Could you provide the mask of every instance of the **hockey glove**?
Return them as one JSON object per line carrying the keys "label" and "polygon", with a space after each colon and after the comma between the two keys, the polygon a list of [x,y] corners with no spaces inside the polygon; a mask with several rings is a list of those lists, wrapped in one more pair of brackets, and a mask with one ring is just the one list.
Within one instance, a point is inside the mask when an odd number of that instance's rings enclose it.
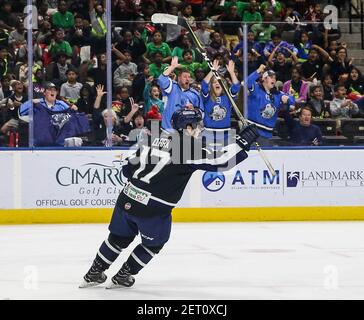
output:
{"label": "hockey glove", "polygon": [[237,135],[236,142],[240,147],[246,151],[249,151],[252,143],[256,141],[259,136],[256,125],[255,124],[251,124],[247,126]]}

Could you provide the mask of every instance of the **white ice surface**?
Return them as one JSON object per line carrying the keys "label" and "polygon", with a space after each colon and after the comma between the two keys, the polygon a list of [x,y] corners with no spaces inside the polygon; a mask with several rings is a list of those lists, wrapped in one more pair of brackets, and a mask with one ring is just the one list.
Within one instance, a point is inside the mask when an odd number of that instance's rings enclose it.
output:
{"label": "white ice surface", "polygon": [[[77,289],[83,276],[88,269],[100,245],[108,233],[106,224],[56,225],[0,226],[0,299],[185,299],[364,299],[364,222],[295,222],[273,223],[174,223],[171,238],[165,247],[137,277],[134,288],[110,290],[105,290],[105,286],[86,289]],[[121,254],[114,264],[107,272],[109,279],[119,268],[140,239],[138,237],[133,244]]]}

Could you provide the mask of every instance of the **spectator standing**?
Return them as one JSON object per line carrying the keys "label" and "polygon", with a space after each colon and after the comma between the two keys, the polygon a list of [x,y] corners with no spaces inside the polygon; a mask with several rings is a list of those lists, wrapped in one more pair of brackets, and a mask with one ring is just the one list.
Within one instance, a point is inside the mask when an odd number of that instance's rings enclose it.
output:
{"label": "spectator standing", "polygon": [[195,107],[199,108],[203,111],[203,106],[202,101],[197,91],[190,88],[190,82],[191,76],[189,71],[185,69],[180,70],[178,75],[177,82],[173,80],[169,77],[174,70],[181,67],[178,63],[178,57],[173,57],[171,64],[158,78],[160,87],[165,98],[165,109],[163,113],[162,126],[165,129],[171,129],[172,127],[171,120],[172,116],[175,111],[186,107],[190,108]]}

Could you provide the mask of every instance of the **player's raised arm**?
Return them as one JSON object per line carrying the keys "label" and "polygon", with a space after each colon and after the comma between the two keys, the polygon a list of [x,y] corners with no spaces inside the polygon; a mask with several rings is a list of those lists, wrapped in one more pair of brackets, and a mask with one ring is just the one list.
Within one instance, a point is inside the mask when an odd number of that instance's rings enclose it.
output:
{"label": "player's raised arm", "polygon": [[256,82],[259,78],[264,72],[266,70],[266,66],[262,64],[257,70],[248,76],[248,87],[249,93],[250,93],[254,92],[256,84]]}
{"label": "player's raised arm", "polygon": [[251,145],[258,139],[259,135],[257,128],[254,124],[251,124],[246,127],[237,135],[231,139],[233,142],[224,147],[217,153],[212,150],[207,149],[203,150],[202,157],[199,159],[192,159],[187,161],[187,162],[193,170],[218,171],[225,171],[229,170],[244,160],[248,157],[247,153],[250,149]]}

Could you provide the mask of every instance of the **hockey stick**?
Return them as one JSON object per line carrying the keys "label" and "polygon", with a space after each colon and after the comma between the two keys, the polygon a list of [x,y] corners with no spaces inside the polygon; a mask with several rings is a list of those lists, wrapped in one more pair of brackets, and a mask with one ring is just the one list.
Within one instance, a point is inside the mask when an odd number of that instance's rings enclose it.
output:
{"label": "hockey stick", "polygon": [[[170,24],[179,25],[187,29],[192,37],[193,41],[197,47],[198,50],[201,54],[208,65],[212,73],[219,83],[234,109],[238,117],[240,122],[245,126],[249,125],[247,121],[243,116],[236,104],[229,91],[217,70],[215,70],[211,61],[207,55],[207,53],[205,49],[193,31],[191,27],[185,19],[180,17],[168,14],[157,13],[152,15],[151,20],[153,23],[160,24]],[[262,150],[259,144],[255,142],[256,147],[261,157],[265,163],[270,172],[272,176],[276,176],[276,172],[265,154]]]}

